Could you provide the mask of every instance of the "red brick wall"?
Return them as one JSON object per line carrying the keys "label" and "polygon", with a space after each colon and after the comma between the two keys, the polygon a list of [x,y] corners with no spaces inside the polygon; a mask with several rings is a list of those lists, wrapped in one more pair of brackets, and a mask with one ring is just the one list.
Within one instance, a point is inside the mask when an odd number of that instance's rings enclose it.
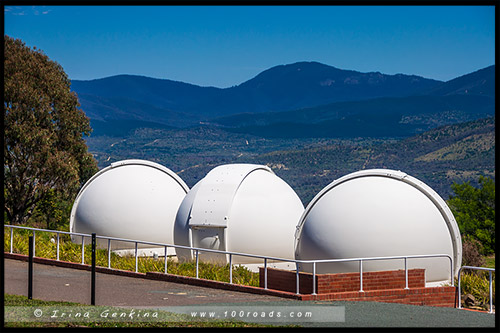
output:
{"label": "red brick wall", "polygon": [[[316,274],[316,294],[354,291],[360,291],[360,275],[357,271],[352,273],[320,274]],[[396,270],[392,271],[363,272],[363,291],[371,290],[396,289],[405,287],[405,270]],[[267,288],[291,292],[296,292],[296,272],[287,270],[268,268],[267,277]],[[425,269],[410,269],[408,272],[408,284],[409,288],[418,288],[425,287]],[[299,290],[301,294],[308,294],[312,293],[312,274],[299,272]],[[260,287],[264,287],[264,269],[260,267]]]}
{"label": "red brick wall", "polygon": [[370,301],[394,303],[399,303],[415,305],[420,305],[446,307],[456,307],[456,302],[457,296],[456,292],[457,288],[452,286],[447,286],[443,287],[433,287],[421,288],[376,290],[361,292],[345,292],[324,294],[312,295],[302,295],[301,300],[319,300],[364,301]]}
{"label": "red brick wall", "polygon": [[[416,305],[455,307],[456,299],[456,288],[452,286],[425,288],[425,269],[409,269],[408,274],[408,283],[409,289],[405,289],[405,274],[404,270],[369,272],[363,272],[363,292],[360,292],[360,282],[359,273],[316,274],[317,291],[317,295],[312,295],[312,274],[299,272],[299,291],[301,300],[331,300],[392,302]],[[268,268],[267,277],[267,288],[296,294],[296,272],[278,269]],[[260,287],[264,287],[264,269],[260,267]]]}

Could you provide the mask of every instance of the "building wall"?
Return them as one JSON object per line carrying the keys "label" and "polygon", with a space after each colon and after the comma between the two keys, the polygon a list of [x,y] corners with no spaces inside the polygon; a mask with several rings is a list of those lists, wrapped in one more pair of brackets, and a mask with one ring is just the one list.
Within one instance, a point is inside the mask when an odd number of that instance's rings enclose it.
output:
{"label": "building wall", "polygon": [[[456,302],[456,288],[452,286],[436,287],[425,287],[425,269],[408,269],[408,283],[409,289],[405,289],[405,274],[404,270],[369,272],[363,272],[363,292],[360,292],[360,277],[358,273],[316,274],[316,295],[312,295],[312,274],[299,272],[299,292],[302,300],[327,300],[392,302],[419,305],[454,307]],[[267,273],[267,289],[269,289],[296,293],[296,272],[278,269],[268,268]],[[264,287],[264,269],[260,267],[260,287]]]}

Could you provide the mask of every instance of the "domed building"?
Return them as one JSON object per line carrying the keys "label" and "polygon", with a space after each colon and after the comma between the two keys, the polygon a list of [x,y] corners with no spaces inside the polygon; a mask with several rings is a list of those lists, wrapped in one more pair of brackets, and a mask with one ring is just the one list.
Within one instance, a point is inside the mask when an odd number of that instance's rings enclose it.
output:
{"label": "domed building", "polygon": [[[400,171],[379,169],[355,172],[332,182],[316,195],[306,208],[299,222],[295,236],[295,251],[296,259],[332,259],[415,255],[448,254],[453,260],[453,268],[456,275],[461,264],[462,250],[460,233],[453,215],[443,199],[426,184]],[[408,259],[408,268],[425,268],[427,283],[438,283],[450,280],[451,274],[450,262],[448,258],[428,258],[424,259]],[[375,271],[404,269],[404,260],[389,260],[363,261],[363,271]],[[359,272],[359,262],[317,264],[316,273]],[[299,269],[311,272],[312,264],[302,264]]]}
{"label": "domed building", "polygon": [[[189,191],[181,204],[175,221],[174,234],[174,243],[179,245],[283,258],[294,259],[294,246],[293,241],[296,226],[304,210],[303,204],[293,189],[267,166],[250,164],[229,164],[219,166],[213,169]],[[199,255],[202,261],[230,262],[228,256],[212,254],[206,251]],[[178,248],[176,252],[179,260],[189,260],[194,258],[194,251]],[[233,256],[232,263],[263,263],[263,260],[240,256]]]}
{"label": "domed building", "polygon": [[[95,233],[100,236],[106,236],[160,243],[173,244],[173,227],[177,211],[189,188],[179,176],[169,169],[159,164],[143,160],[123,160],[112,164],[96,173],[82,188],[76,198],[73,205],[70,218],[70,231],[78,233]],[[134,249],[135,243],[112,241],[112,249]],[[97,240],[101,246],[107,246],[107,240]],[[81,237],[73,236],[72,241],[81,243]],[[147,248],[152,246],[138,244],[138,247]]]}

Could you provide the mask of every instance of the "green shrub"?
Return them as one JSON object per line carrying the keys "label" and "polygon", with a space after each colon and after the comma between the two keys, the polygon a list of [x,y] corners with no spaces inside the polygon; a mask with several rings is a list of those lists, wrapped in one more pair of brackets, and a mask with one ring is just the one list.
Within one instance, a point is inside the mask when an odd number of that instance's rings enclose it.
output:
{"label": "green shrub", "polygon": [[[462,273],[461,278],[461,289],[462,301],[465,295],[470,294],[475,298],[479,306],[486,308],[490,301],[489,298],[489,272],[474,272],[468,271]],[[495,304],[495,274],[493,271],[492,280],[493,304]]]}
{"label": "green shrub", "polygon": [[493,179],[481,176],[479,179],[480,188],[476,188],[468,183],[459,184],[453,183],[452,188],[455,194],[448,199],[448,204],[453,213],[456,220],[462,236],[476,240],[482,245],[480,250],[482,255],[488,255],[494,253],[495,247],[495,183]]}

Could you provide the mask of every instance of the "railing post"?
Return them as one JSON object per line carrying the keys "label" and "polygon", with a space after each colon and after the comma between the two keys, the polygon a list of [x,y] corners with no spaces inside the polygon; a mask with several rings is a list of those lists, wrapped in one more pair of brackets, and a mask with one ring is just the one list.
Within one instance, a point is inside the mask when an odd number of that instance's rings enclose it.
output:
{"label": "railing post", "polygon": [[361,258],[359,261],[360,280],[360,290],[358,291],[363,292],[364,292],[363,287],[363,261]]}
{"label": "railing post", "polygon": [[264,258],[264,289],[268,289],[267,286],[267,258]]}
{"label": "railing post", "polygon": [[56,235],[57,240],[56,247],[56,259],[58,262],[60,258],[59,254],[60,244],[60,233],[58,232],[56,233],[57,237]]}
{"label": "railing post", "polygon": [[10,230],[10,252],[12,255],[13,251],[13,227],[11,227]]}
{"label": "railing post", "polygon": [[229,254],[229,266],[230,272],[229,283],[232,284],[232,254]]}
{"label": "railing post", "polygon": [[82,236],[82,240],[81,253],[81,263],[84,264],[84,236]]}
{"label": "railing post", "polygon": [[196,278],[198,278],[199,274],[198,264],[199,262],[199,251],[200,250],[196,249]]}
{"label": "railing post", "polygon": [[450,261],[450,265],[451,279],[450,278],[452,286],[454,286],[454,268],[453,261],[451,257],[448,257]]}
{"label": "railing post", "polygon": [[299,294],[299,283],[300,285],[299,278],[299,266],[297,262],[296,264],[296,294]]}
{"label": "railing post", "polygon": [[409,289],[408,284],[408,272],[407,261],[407,257],[404,258],[405,270],[405,288],[403,289]]}
{"label": "railing post", "polygon": [[33,236],[29,236],[29,243],[28,272],[28,299],[32,300],[33,288],[33,267],[34,247],[34,238]]}
{"label": "railing post", "polygon": [[458,308],[461,309],[461,276],[462,266],[459,270],[458,275],[458,304]]}
{"label": "railing post", "polygon": [[139,243],[135,242],[135,271],[137,274],[138,270],[138,244]]}
{"label": "railing post", "polygon": [[167,274],[167,246],[165,246],[164,249],[164,273]]}
{"label": "railing post", "polygon": [[108,268],[111,268],[111,239],[108,238],[107,250],[108,254]]}
{"label": "railing post", "polygon": [[91,248],[91,305],[95,305],[95,294],[96,274],[96,233],[92,233]]}
{"label": "railing post", "polygon": [[316,295],[316,262],[313,262],[313,288],[312,295]]}
{"label": "railing post", "polygon": [[36,238],[35,231],[34,229],[32,233],[33,235],[33,258],[36,254],[35,255],[36,251],[35,253],[36,242]]}
{"label": "railing post", "polygon": [[489,270],[489,290],[490,306],[489,313],[492,313],[493,311],[493,300],[492,283],[492,272],[493,271]]}

